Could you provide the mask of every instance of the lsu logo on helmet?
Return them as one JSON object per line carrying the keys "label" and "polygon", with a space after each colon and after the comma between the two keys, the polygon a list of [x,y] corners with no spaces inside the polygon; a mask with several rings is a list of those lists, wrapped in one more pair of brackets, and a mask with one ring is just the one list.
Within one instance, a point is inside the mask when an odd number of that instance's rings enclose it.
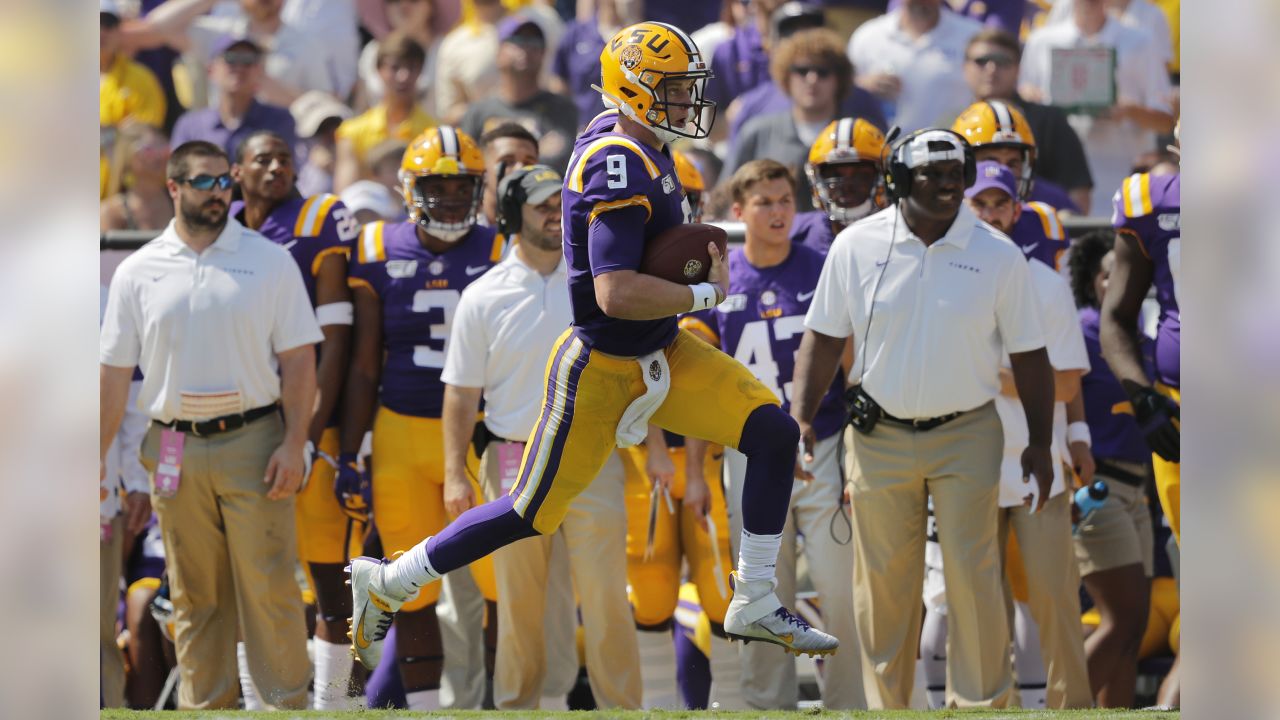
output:
{"label": "lsu logo on helmet", "polygon": [[467,134],[451,126],[442,125],[425,131],[412,141],[403,157],[399,174],[405,203],[411,219],[431,235],[447,242],[455,242],[466,234],[475,223],[482,201],[484,170],[483,156],[474,140]]}
{"label": "lsu logo on helmet", "polygon": [[[708,136],[714,122],[716,104],[705,99],[706,81],[712,77],[708,61],[686,33],[671,25],[655,22],[643,22],[622,29],[607,43],[601,54],[601,84],[593,87],[600,92],[606,107],[616,108],[630,119],[647,127],[664,143],[670,143],[681,137],[700,139]],[[683,117],[683,121],[673,122],[672,114]]]}
{"label": "lsu logo on helmet", "polygon": [[871,213],[877,206],[876,191],[881,175],[882,158],[885,150],[885,135],[869,121],[859,118],[845,117],[834,120],[822,130],[810,148],[805,173],[813,189],[816,201],[832,221],[847,225]]}
{"label": "lsu logo on helmet", "polygon": [[1020,200],[1025,201],[1029,196],[1034,182],[1034,163],[1036,156],[1036,142],[1028,122],[1018,109],[1002,101],[993,100],[976,102],[962,112],[952,126],[952,130],[964,137],[975,150],[985,147],[1008,147],[1022,151],[1022,165],[1019,187]]}

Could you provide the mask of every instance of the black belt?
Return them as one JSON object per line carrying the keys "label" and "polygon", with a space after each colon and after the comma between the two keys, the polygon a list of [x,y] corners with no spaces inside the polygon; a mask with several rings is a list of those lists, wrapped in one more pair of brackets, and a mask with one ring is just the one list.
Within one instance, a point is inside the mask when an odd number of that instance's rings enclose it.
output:
{"label": "black belt", "polygon": [[957,412],[945,415],[929,418],[904,419],[895,417],[885,412],[881,408],[881,419],[898,424],[907,426],[920,431],[927,431],[933,429],[951,421],[961,416],[964,412]]}
{"label": "black belt", "polygon": [[1106,477],[1134,487],[1144,487],[1147,479],[1145,475],[1135,473],[1128,469],[1121,467],[1117,464],[1108,460],[1095,458],[1096,473]]}
{"label": "black belt", "polygon": [[224,432],[233,431],[278,411],[279,402],[249,410],[244,413],[223,416],[203,421],[192,421],[178,420],[167,423],[156,420],[155,424],[199,437],[218,434]]}

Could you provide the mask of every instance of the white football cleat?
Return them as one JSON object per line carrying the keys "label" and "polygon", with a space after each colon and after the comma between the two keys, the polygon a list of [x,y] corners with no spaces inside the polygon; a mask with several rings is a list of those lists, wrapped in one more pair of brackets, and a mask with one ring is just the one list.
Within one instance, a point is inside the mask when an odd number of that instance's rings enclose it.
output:
{"label": "white football cleat", "polygon": [[726,636],[746,643],[755,640],[777,644],[790,654],[817,656],[834,654],[840,645],[836,637],[816,629],[784,607],[774,592],[778,580],[746,582],[737,579],[735,572],[731,577],[734,593],[725,616],[724,627]]}
{"label": "white football cleat", "polygon": [[383,642],[396,613],[404,603],[412,599],[417,593],[409,597],[398,597],[386,589],[383,581],[385,564],[383,560],[362,556],[353,559],[347,568],[353,599],[353,615],[349,635],[355,655],[368,670],[374,670],[380,662]]}

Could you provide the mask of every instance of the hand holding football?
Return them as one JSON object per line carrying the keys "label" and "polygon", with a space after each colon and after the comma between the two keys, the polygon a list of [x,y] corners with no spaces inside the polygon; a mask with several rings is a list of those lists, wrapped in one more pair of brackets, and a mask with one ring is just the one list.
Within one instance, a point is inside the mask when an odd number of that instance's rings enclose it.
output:
{"label": "hand holding football", "polygon": [[690,285],[706,282],[711,264],[707,243],[714,243],[719,250],[722,258],[727,257],[727,234],[721,228],[711,225],[696,223],[689,223],[676,226],[664,231],[647,243],[639,269],[641,273],[655,276],[679,284]]}

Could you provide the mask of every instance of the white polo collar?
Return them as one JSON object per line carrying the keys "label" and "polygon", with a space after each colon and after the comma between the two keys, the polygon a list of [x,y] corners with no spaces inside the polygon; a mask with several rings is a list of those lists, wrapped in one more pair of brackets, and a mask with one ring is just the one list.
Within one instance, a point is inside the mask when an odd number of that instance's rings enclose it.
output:
{"label": "white polo collar", "polygon": [[[954,246],[961,250],[967,248],[977,223],[977,218],[966,203],[962,203],[959,212],[945,234],[934,245],[945,244]],[[895,207],[895,211],[898,215],[897,222],[899,229],[896,234],[900,240],[909,237],[918,239],[909,228],[899,205]]]}
{"label": "white polo collar", "polygon": [[[234,253],[239,249],[240,241],[244,228],[234,217],[229,216],[223,230],[209,248]],[[176,220],[171,220],[169,224],[159,238],[165,249],[171,255],[178,255],[185,251],[192,254],[196,253],[178,235],[176,231]]]}
{"label": "white polo collar", "polygon": [[[535,277],[541,280],[545,278],[540,272],[523,261],[520,255],[513,246],[505,259],[504,257],[503,263],[508,263],[513,267],[518,269],[527,277]],[[562,256],[556,268],[547,278],[555,277],[567,273],[567,266],[564,257]]]}

